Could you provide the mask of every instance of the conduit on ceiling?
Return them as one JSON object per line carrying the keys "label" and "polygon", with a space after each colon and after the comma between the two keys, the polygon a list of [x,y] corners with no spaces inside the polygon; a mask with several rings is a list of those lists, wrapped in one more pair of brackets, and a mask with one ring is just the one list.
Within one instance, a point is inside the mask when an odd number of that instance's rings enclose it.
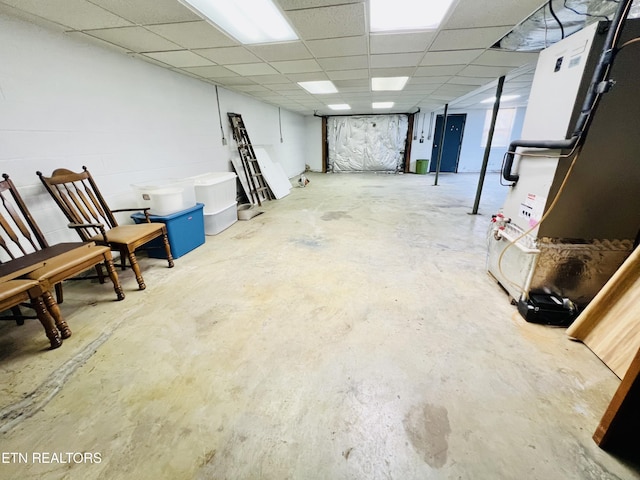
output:
{"label": "conduit on ceiling", "polygon": [[[562,39],[562,32],[566,37],[594,22],[613,18],[617,5],[617,1],[611,0],[553,0],[551,4],[553,11],[552,15],[548,2],[529,17],[518,25],[491,48],[511,51],[534,52],[539,51],[553,44]],[[628,18],[640,18],[640,0],[635,0],[632,6]]]}

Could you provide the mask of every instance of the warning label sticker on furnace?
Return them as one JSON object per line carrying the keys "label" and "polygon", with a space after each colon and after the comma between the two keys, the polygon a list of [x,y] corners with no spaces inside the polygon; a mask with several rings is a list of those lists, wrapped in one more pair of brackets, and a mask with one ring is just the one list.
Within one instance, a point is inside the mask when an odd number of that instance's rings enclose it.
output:
{"label": "warning label sticker on furnace", "polygon": [[539,222],[543,215],[547,198],[539,196],[535,194],[529,193],[524,201],[520,205],[519,217],[525,219],[530,228],[536,226]]}

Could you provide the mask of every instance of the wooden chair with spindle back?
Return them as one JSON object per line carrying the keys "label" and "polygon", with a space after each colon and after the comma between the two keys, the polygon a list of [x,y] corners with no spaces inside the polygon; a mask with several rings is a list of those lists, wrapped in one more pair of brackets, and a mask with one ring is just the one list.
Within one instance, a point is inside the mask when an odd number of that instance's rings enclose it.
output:
{"label": "wooden chair with spindle back", "polygon": [[50,348],[53,349],[60,347],[62,342],[53,318],[47,309],[42,298],[42,288],[38,281],[25,279],[10,280],[0,281],[0,312],[23,305],[28,302],[35,311],[38,319],[43,326],[46,334],[50,342]]}
{"label": "wooden chair with spindle back", "polygon": [[[37,174],[47,190],[70,222],[68,226],[76,231],[83,241],[93,241],[100,245],[110,246],[111,250],[120,252],[123,270],[128,259],[141,291],[146,288],[135,253],[136,249],[156,238],[162,237],[166,253],[169,269],[174,266],[165,224],[150,222],[148,208],[131,208],[111,210],[99,190],[87,167],[83,166],[83,171],[78,173],[65,169],[55,169],[50,177],[45,177],[39,170]],[[144,211],[147,223],[119,225],[113,213],[130,211]]]}
{"label": "wooden chair with spindle back", "polygon": [[[7,174],[3,174],[4,181],[0,181],[0,283],[21,279],[36,281],[42,292],[34,297],[41,296],[47,309],[53,318],[62,338],[70,337],[72,332],[63,318],[58,305],[51,293],[55,286],[101,264],[105,266],[112,282],[118,301],[125,298],[113,261],[110,248],[98,245],[93,242],[72,242],[49,245],[10,178]],[[54,341],[50,336],[51,344],[55,349]]]}

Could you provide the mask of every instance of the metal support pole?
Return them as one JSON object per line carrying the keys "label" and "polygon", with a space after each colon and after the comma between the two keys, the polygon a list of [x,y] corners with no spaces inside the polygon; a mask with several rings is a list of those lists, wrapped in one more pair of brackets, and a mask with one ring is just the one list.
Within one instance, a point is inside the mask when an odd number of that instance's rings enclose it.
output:
{"label": "metal support pole", "polygon": [[441,164],[442,154],[444,145],[444,141],[446,129],[447,116],[448,108],[448,104],[449,103],[445,104],[443,119],[441,134],[439,141],[438,158],[437,156],[436,172],[434,186],[438,186],[438,180]]}
{"label": "metal support pole", "polygon": [[477,214],[488,164],[491,150],[492,141],[500,105],[501,96],[502,94],[505,76],[501,76],[498,81],[498,82],[490,127],[488,133],[481,170],[473,209],[471,213],[473,215]]}

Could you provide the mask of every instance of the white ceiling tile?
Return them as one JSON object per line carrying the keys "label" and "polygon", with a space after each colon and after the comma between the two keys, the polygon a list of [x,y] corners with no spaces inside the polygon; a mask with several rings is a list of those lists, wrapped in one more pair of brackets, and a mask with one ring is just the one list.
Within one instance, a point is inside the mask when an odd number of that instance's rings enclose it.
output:
{"label": "white ceiling tile", "polygon": [[144,55],[172,66],[177,67],[185,67],[202,66],[213,65],[213,62],[189,51],[183,50],[184,51],[153,52],[145,53]]}
{"label": "white ceiling tile", "polygon": [[432,86],[420,85],[407,85],[404,90],[409,93],[414,94],[431,95],[436,89],[443,84],[436,84]]}
{"label": "white ceiling tile", "polygon": [[[178,68],[171,68],[170,70],[179,74],[205,82],[208,82],[208,79],[204,79],[204,78],[194,74],[190,72],[188,72]],[[140,58],[144,57],[144,61],[149,61],[153,62],[154,60],[148,57],[145,57],[141,54],[132,54],[135,56]],[[158,66],[163,64],[161,62],[157,62]],[[166,64],[165,67],[166,69]]]}
{"label": "white ceiling tile", "polygon": [[416,66],[422,58],[423,54],[421,53],[398,53],[396,54],[391,54],[371,55],[371,67],[374,68],[401,67],[409,67]]}
{"label": "white ceiling tile", "polygon": [[433,111],[437,111],[441,109],[441,104],[437,102],[432,101],[428,99],[424,99],[426,100],[421,101],[418,105],[421,109],[427,112]]}
{"label": "white ceiling tile", "polygon": [[201,20],[199,16],[176,0],[153,0],[152,3],[147,1],[117,0],[89,0],[94,4],[98,5],[109,11],[126,19],[136,24],[143,25]]}
{"label": "white ceiling tile", "polygon": [[339,91],[344,94],[348,93],[350,98],[352,95],[350,94],[357,93],[368,93],[370,92],[370,88],[367,81],[367,86],[357,87],[350,87],[338,86]]}
{"label": "white ceiling tile", "polygon": [[397,100],[403,96],[399,94],[395,94],[394,92],[372,92],[372,98],[376,101],[399,101]]}
{"label": "white ceiling tile", "polygon": [[366,33],[365,22],[365,3],[357,3],[355,4],[343,5],[292,11],[288,12],[288,16],[297,32],[306,40],[333,38],[339,37],[364,35]]}
{"label": "white ceiling tile", "polygon": [[84,42],[91,43],[98,46],[116,51],[122,53],[127,53],[132,50],[118,46],[111,43],[95,37],[90,36],[83,32],[75,31],[69,31],[64,34],[70,37],[75,38]]}
{"label": "white ceiling tile", "polygon": [[348,80],[337,80],[333,82],[336,87],[341,91],[345,91],[344,88],[353,87],[369,89],[370,87],[370,83],[368,79],[352,79]]}
{"label": "white ceiling tile", "polygon": [[123,27],[121,28],[93,30],[85,32],[88,34],[131,50],[137,52],[161,51],[166,50],[179,50],[180,46],[154,33],[149,31],[142,27]]}
{"label": "white ceiling tile", "polygon": [[363,36],[353,37],[306,41],[307,45],[316,58],[343,56],[347,56],[364,55],[368,54],[367,37]]}
{"label": "white ceiling tile", "polygon": [[361,79],[369,79],[369,69],[359,69],[357,70],[345,70],[331,71],[327,72],[327,74],[331,80],[338,80]]}
{"label": "white ceiling tile", "polygon": [[231,47],[225,47],[205,49],[195,49],[194,52],[204,57],[205,57],[218,64],[225,65],[229,65],[243,63],[255,63],[260,62],[260,59],[244,47],[238,46]]}
{"label": "white ceiling tile", "polygon": [[[262,101],[306,114],[326,110],[325,103],[350,103],[353,113],[371,112],[371,99],[397,102],[394,111],[409,112],[415,104],[430,105],[438,109],[452,100],[458,105],[470,105],[494,93],[497,76],[508,72],[504,91],[520,93],[525,102],[533,73],[535,54],[486,50],[539,5],[543,0],[484,0],[458,0],[456,9],[439,32],[367,33],[368,0],[274,0],[301,37],[300,41],[243,46],[214,26],[202,20],[179,0],[0,0],[11,13],[29,21],[60,30],[60,25],[71,31],[67,35],[97,44],[202,81],[258,98]],[[371,93],[370,78],[374,76],[410,76],[404,91]],[[312,96],[300,88],[295,81],[333,80],[340,93],[329,96]],[[77,28],[90,30],[82,33]]]}
{"label": "white ceiling tile", "polygon": [[228,77],[237,76],[236,73],[231,71],[224,67],[220,66],[203,66],[201,67],[185,67],[184,70],[206,78],[221,77]]}
{"label": "white ceiling tile", "polygon": [[252,92],[252,95],[260,96],[264,101],[271,102],[277,102],[283,99],[283,97],[279,95],[274,95],[273,92],[269,92],[272,94],[267,94],[265,95],[261,92]]}
{"label": "white ceiling tile", "polygon": [[415,76],[421,77],[422,76],[448,76],[455,75],[463,69],[466,65],[447,65],[443,66],[425,66],[416,68]]}
{"label": "white ceiling tile", "polygon": [[296,90],[292,88],[291,89],[283,90],[279,90],[271,89],[275,92],[276,92],[281,95],[286,96],[288,97],[292,95],[296,96],[296,95],[300,96],[300,89]]}
{"label": "white ceiling tile", "polygon": [[247,64],[241,64],[231,65],[227,66],[228,69],[233,71],[241,75],[252,75],[257,76],[262,75],[277,74],[278,72],[272,67],[266,63],[251,63]]}
{"label": "white ceiling tile", "polygon": [[481,2],[477,0],[460,0],[455,9],[449,17],[444,26],[445,29],[464,28],[469,28],[493,26],[516,25],[526,18],[546,2],[539,0],[519,0],[515,2],[512,0],[485,0]]}
{"label": "white ceiling tile", "polygon": [[294,101],[285,98],[285,99],[279,102],[279,105],[283,108],[294,108],[292,107],[299,108],[304,108],[302,105]]}
{"label": "white ceiling tile", "polygon": [[275,0],[281,7],[284,11],[292,10],[312,8],[343,4],[352,3],[358,3],[363,0]]}
{"label": "white ceiling tile", "polygon": [[294,96],[298,95],[298,92],[294,90],[274,90],[277,94],[287,98],[292,102],[298,101],[289,95],[294,95]]}
{"label": "white ceiling tile", "polygon": [[447,51],[427,52],[420,65],[428,66],[435,65],[465,65],[472,62],[474,60],[486,50],[480,49],[473,49],[471,50],[459,50]]}
{"label": "white ceiling tile", "polygon": [[312,95],[309,94],[305,92],[299,92],[301,93],[295,92],[288,92],[287,97],[287,98],[296,99],[299,101],[309,100],[313,98]]}
{"label": "white ceiling tile", "polygon": [[335,70],[346,70],[363,69],[368,68],[368,58],[365,54],[361,56],[339,57],[317,59],[324,70],[328,71]]}
{"label": "white ceiling tile", "polygon": [[261,76],[247,76],[245,77],[264,85],[279,84],[291,82],[286,76],[282,75],[263,75]]}
{"label": "white ceiling tile", "polygon": [[250,85],[255,85],[255,82],[245,77],[237,76],[213,76],[212,79],[221,84],[227,86]]}
{"label": "white ceiling tile", "polygon": [[462,77],[464,76],[454,76],[448,83],[458,84],[465,85],[483,85],[487,82],[487,78]]}
{"label": "white ceiling tile", "polygon": [[233,89],[243,92],[263,92],[268,91],[265,87],[258,85],[236,85]]}
{"label": "white ceiling tile", "polygon": [[426,76],[424,77],[412,77],[409,81],[405,89],[409,86],[414,85],[437,84],[443,84],[448,82],[452,77],[450,76]]}
{"label": "white ceiling tile", "polygon": [[507,66],[516,67],[537,61],[538,53],[500,51],[492,50],[487,50],[487,51],[474,60],[472,63],[477,65],[492,66]]}
{"label": "white ceiling tile", "polygon": [[352,93],[348,96],[357,99],[370,99],[372,95],[372,93],[370,92],[356,92]]}
{"label": "white ceiling tile", "polygon": [[474,28],[455,30],[446,30],[440,31],[430,48],[429,51],[450,50],[457,50],[487,48],[491,47],[498,40],[511,30],[511,26],[504,26],[500,27]]}
{"label": "white ceiling tile", "polygon": [[[433,85],[440,85],[445,82],[443,82],[442,78],[434,82],[433,77],[414,77],[409,81],[412,82],[408,85],[418,85],[429,90],[434,90],[437,88]],[[443,77],[446,78],[448,77]]]}
{"label": "white ceiling tile", "polygon": [[469,65],[459,72],[459,76],[478,77],[484,77],[497,78],[508,73],[513,67],[497,67],[483,66]]}
{"label": "white ceiling tile", "polygon": [[371,34],[370,39],[370,50],[371,54],[391,54],[401,52],[423,52],[433,40],[435,36],[434,32],[418,32],[416,33]]}
{"label": "white ceiling tile", "polygon": [[238,43],[205,21],[165,24],[149,26],[148,28],[154,32],[180,45],[185,48],[192,49],[223,47],[237,45]]}
{"label": "white ceiling tile", "polygon": [[110,28],[131,25],[131,22],[109,12],[100,7],[85,0],[1,0],[6,4],[24,11],[66,26],[76,30],[97,29]]}
{"label": "white ceiling tile", "polygon": [[321,109],[326,107],[325,103],[316,101],[314,102],[299,102],[302,106],[316,110]]}
{"label": "white ceiling tile", "polygon": [[293,82],[312,81],[328,80],[328,76],[323,72],[311,72],[309,73],[301,73],[287,74],[286,77]]}
{"label": "white ceiling tile", "polygon": [[311,59],[309,60],[303,60],[283,61],[271,62],[271,65],[281,73],[286,74],[300,73],[313,72],[317,72],[322,71],[322,69],[315,60]]}
{"label": "white ceiling tile", "polygon": [[465,86],[466,85],[461,85],[443,84],[434,92],[437,94],[453,94],[457,96],[461,96],[466,94],[476,89],[476,86],[469,85]]}
{"label": "white ceiling tile", "polygon": [[340,103],[344,102],[344,100],[341,95],[342,94],[324,94],[322,95],[316,95],[314,98],[317,100],[322,101],[328,103],[336,103],[340,102]]}
{"label": "white ceiling tile", "polygon": [[412,92],[414,93],[403,95],[401,96],[398,101],[409,102],[415,102],[420,101],[426,96],[421,94],[417,92]]}
{"label": "white ceiling tile", "polygon": [[290,82],[286,83],[276,84],[269,85],[269,89],[276,91],[293,91],[298,92],[303,91],[301,87],[299,87],[296,83]]}
{"label": "white ceiling tile", "polygon": [[249,47],[254,53],[264,60],[270,62],[309,59],[313,57],[309,51],[301,41],[297,41],[293,42],[286,42],[271,44],[254,45]]}
{"label": "white ceiling tile", "polygon": [[371,77],[386,77],[407,76],[411,76],[416,68],[408,68],[404,67],[402,68],[379,68],[370,70]]}
{"label": "white ceiling tile", "polygon": [[457,97],[454,95],[441,94],[433,93],[435,94],[430,94],[429,97],[430,99],[441,100],[448,102],[449,102],[455,99]]}

